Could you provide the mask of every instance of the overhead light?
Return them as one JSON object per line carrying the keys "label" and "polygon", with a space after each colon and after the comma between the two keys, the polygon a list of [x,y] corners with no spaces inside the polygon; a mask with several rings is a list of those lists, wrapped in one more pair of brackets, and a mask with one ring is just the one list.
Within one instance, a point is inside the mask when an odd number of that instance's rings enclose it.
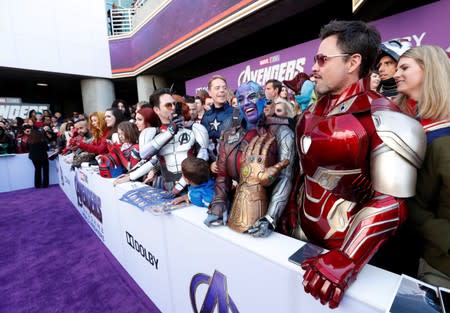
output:
{"label": "overhead light", "polygon": [[49,85],[46,83],[37,83],[36,85],[39,86],[46,87]]}

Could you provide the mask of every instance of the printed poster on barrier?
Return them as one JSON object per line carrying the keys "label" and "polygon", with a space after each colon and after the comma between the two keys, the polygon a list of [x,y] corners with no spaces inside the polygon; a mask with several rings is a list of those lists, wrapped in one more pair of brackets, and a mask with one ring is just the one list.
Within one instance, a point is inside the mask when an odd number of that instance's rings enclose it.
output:
{"label": "printed poster on barrier", "polygon": [[172,204],[173,196],[169,192],[159,189],[148,186],[144,186],[139,188],[128,191],[124,193],[120,200],[125,202],[138,208],[142,211],[148,211],[155,215],[159,215],[168,214],[173,211],[181,208],[186,207],[187,203],[183,203],[176,205]]}
{"label": "printed poster on barrier", "polygon": [[417,279],[410,277],[406,275],[402,275],[398,284],[391,304],[386,312],[393,313],[445,313],[449,305],[448,302],[449,290],[443,288],[440,292],[440,288],[426,283]]}

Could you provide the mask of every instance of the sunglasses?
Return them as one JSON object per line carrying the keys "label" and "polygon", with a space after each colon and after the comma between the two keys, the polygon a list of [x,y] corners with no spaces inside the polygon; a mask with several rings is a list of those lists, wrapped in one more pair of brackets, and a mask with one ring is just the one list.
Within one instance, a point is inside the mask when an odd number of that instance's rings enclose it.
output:
{"label": "sunglasses", "polygon": [[169,103],[164,104],[164,107],[168,108],[166,109],[171,109],[172,107],[175,108],[177,104],[177,102],[172,102],[174,103],[170,102],[167,102]]}
{"label": "sunglasses", "polygon": [[340,54],[326,55],[322,54],[318,54],[314,56],[314,61],[320,66],[318,67],[322,67],[328,60],[329,59],[336,57],[345,57],[351,55],[348,53],[342,53]]}

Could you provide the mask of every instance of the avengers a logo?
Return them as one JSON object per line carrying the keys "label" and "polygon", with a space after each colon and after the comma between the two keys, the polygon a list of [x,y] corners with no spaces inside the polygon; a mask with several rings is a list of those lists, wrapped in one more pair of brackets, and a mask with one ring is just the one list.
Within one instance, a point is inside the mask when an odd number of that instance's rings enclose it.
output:
{"label": "avengers a logo", "polygon": [[189,143],[190,139],[190,135],[186,133],[183,133],[179,136],[178,141],[180,145],[182,145],[188,143]]}
{"label": "avengers a logo", "polygon": [[[238,309],[231,298],[228,294],[227,289],[226,277],[218,271],[215,271],[212,277],[202,273],[196,274],[192,279],[190,285],[190,297],[193,310],[196,313],[213,313],[216,307],[218,308],[218,313],[239,313]],[[199,312],[196,301],[196,297],[197,288],[203,284],[209,285],[200,310]]]}

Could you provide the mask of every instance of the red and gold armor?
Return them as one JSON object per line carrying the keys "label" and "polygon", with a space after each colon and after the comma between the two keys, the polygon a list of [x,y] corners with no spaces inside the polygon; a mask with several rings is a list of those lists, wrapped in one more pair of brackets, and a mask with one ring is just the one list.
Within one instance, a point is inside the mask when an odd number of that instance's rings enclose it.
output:
{"label": "red and gold armor", "polygon": [[[291,202],[285,210],[284,223],[295,237],[313,242],[330,250],[326,253],[306,260],[301,266],[305,271],[303,284],[306,292],[310,293],[324,304],[328,303],[331,308],[337,307],[347,286],[356,279],[356,275],[378,249],[397,229],[405,219],[407,213],[403,198],[414,195],[415,173],[423,158],[425,143],[417,121],[399,112],[397,106],[377,93],[366,89],[366,81],[361,80],[347,88],[340,96],[323,96],[312,110],[306,111],[297,124],[296,135],[296,142],[303,174],[292,193]],[[414,136],[404,135],[409,132]]]}

